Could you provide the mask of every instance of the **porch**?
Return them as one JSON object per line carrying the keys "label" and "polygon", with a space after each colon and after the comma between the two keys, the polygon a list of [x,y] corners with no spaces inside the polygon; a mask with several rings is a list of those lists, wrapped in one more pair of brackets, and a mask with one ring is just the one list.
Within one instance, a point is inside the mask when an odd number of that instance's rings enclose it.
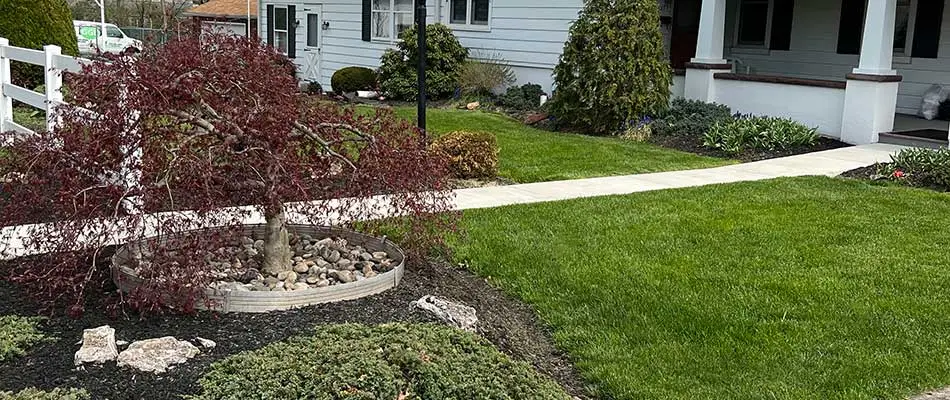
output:
{"label": "porch", "polygon": [[[943,131],[944,146],[950,122],[928,121],[907,114],[916,112],[922,94],[932,84],[950,84],[950,60],[941,60],[940,42],[950,44],[950,30],[941,30],[943,16],[950,8],[944,8],[944,0],[866,0],[802,0],[676,0],[673,25],[673,52],[683,48],[682,42],[695,41],[695,53],[684,65],[686,75],[677,82],[684,97],[729,105],[735,112],[788,117],[818,129],[823,134],[853,144],[872,143],[891,139],[890,134],[896,132],[922,132],[937,137],[933,130]],[[695,37],[684,36],[682,16],[691,14],[683,8],[699,7]],[[910,75],[913,82],[907,82],[904,75]],[[673,61],[684,57],[672,54]]]}

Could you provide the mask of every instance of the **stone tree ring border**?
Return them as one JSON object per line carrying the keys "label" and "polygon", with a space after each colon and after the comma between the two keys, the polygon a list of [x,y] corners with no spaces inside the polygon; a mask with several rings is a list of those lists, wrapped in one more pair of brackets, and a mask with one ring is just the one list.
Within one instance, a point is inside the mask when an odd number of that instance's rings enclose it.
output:
{"label": "stone tree ring border", "polygon": [[[287,224],[288,230],[299,235],[306,234],[315,238],[336,237],[346,239],[348,243],[362,246],[371,252],[385,251],[397,265],[391,270],[373,277],[350,283],[292,291],[226,291],[206,289],[207,301],[198,301],[195,308],[224,312],[235,312],[258,313],[299,308],[305,306],[356,299],[380,293],[395,287],[400,283],[405,271],[405,253],[390,240],[376,238],[342,228]],[[121,247],[112,258],[111,267],[113,281],[122,292],[130,292],[144,282],[129,265],[131,260],[130,249],[138,243],[130,243]],[[263,237],[265,224],[244,225],[244,234],[254,237]],[[141,242],[166,242],[168,237],[157,236],[145,239]],[[201,230],[180,233],[182,235]]]}

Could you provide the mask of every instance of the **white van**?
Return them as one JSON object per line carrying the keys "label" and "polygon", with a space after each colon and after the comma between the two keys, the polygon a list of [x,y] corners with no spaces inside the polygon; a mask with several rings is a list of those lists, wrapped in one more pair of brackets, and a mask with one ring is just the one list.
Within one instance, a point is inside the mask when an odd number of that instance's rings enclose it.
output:
{"label": "white van", "polygon": [[140,51],[143,46],[143,42],[129,37],[115,25],[106,23],[106,35],[101,35],[101,23],[88,21],[73,21],[75,31],[78,41],[78,46],[80,54],[95,54],[99,52],[104,53],[120,54],[129,51]]}

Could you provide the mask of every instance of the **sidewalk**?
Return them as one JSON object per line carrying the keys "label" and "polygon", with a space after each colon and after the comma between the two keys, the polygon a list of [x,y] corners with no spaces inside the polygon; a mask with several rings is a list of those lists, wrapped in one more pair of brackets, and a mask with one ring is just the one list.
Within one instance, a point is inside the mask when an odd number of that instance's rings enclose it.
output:
{"label": "sidewalk", "polygon": [[747,163],[704,169],[548,182],[456,190],[455,206],[458,210],[495,207],[514,204],[534,203],[588,197],[625,194],[647,191],[746,181],[762,180],[783,177],[815,175],[836,176],[846,171],[890,160],[890,155],[900,150],[902,146],[883,144],[870,144]]}

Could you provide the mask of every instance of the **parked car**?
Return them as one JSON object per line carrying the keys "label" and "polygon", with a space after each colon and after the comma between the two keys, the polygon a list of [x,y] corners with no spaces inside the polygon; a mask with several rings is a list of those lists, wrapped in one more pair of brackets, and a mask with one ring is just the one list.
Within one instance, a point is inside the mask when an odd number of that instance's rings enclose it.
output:
{"label": "parked car", "polygon": [[101,23],[88,21],[73,21],[75,31],[78,41],[78,47],[81,54],[87,54],[106,53],[119,54],[132,51],[135,52],[142,50],[143,44],[140,40],[129,37],[120,29],[116,25],[105,23],[106,32],[105,36],[101,34]]}

